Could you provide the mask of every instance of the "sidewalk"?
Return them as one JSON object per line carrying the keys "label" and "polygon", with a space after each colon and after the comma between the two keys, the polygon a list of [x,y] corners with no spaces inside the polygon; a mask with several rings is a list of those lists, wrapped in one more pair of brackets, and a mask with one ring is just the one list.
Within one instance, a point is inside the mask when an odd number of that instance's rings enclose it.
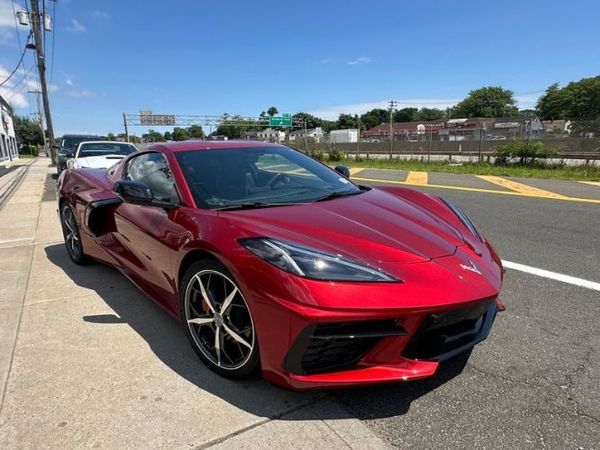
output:
{"label": "sidewalk", "polygon": [[230,381],[213,374],[198,359],[191,349],[179,324],[143,295],[116,271],[102,265],[76,266],[70,262],[64,248],[54,200],[43,190],[48,174],[54,174],[47,158],[39,158],[31,167],[26,177],[0,213],[0,338],[0,448],[206,448],[214,446],[218,448],[387,448],[386,443],[334,401],[334,392],[295,393],[278,388],[260,380]]}

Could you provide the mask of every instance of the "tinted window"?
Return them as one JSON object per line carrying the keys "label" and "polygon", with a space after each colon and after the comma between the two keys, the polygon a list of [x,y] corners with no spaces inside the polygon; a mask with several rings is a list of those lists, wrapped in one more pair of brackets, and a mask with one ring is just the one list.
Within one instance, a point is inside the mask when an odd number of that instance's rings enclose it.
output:
{"label": "tinted window", "polygon": [[300,152],[285,147],[241,148],[185,151],[176,153],[176,157],[198,205],[205,208],[219,208],[240,205],[246,203],[300,203],[311,202],[333,193],[350,194],[361,192],[360,189],[336,172]]}
{"label": "tinted window", "polygon": [[106,138],[99,136],[66,136],[62,138],[61,146],[62,150],[75,151],[78,145],[82,142],[96,140],[103,140]]}
{"label": "tinted window", "polygon": [[141,181],[147,184],[153,193],[154,197],[159,201],[173,202],[177,201],[178,197],[173,177],[167,162],[163,155],[159,153],[147,153],[135,157],[130,160],[127,166],[127,178],[131,180]]}
{"label": "tinted window", "polygon": [[78,157],[106,156],[107,155],[117,155],[126,156],[138,150],[130,144],[126,143],[114,143],[82,143],[78,151]]}

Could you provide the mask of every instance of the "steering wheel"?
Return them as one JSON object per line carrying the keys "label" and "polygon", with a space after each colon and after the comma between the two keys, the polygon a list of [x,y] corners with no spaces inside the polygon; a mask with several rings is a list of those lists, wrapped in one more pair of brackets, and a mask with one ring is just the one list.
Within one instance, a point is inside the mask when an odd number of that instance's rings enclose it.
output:
{"label": "steering wheel", "polygon": [[290,182],[290,178],[284,173],[279,173],[275,175],[267,182],[267,186],[273,187],[278,183],[286,184]]}

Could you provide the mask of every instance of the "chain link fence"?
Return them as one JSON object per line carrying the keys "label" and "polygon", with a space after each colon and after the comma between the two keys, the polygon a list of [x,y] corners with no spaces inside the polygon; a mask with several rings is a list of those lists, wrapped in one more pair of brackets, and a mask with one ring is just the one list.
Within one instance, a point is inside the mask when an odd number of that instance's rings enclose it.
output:
{"label": "chain link fence", "polygon": [[492,160],[499,147],[513,141],[528,143],[540,142],[552,152],[554,161],[567,160],[578,160],[582,163],[591,161],[595,164],[600,164],[600,119],[560,120],[545,121],[536,117],[492,119],[488,118],[462,119],[452,119],[447,121],[395,123],[391,134],[389,124],[382,124],[369,130],[361,131],[358,136],[349,142],[335,142],[327,133],[320,139],[298,135],[290,145],[301,150],[313,153],[324,153],[341,152],[350,157],[379,157],[387,155],[409,158],[439,160],[450,159],[470,161],[477,160]]}

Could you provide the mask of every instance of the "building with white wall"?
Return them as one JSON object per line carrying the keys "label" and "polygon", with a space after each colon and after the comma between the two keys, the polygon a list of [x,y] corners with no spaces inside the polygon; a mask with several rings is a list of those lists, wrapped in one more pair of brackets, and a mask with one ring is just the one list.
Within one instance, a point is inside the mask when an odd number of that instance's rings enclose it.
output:
{"label": "building with white wall", "polygon": [[337,143],[341,144],[346,143],[355,143],[358,141],[359,133],[359,129],[343,129],[341,130],[333,130],[329,133],[329,137],[330,143],[336,144]]}
{"label": "building with white wall", "polygon": [[18,158],[18,152],[16,138],[13,121],[13,108],[0,96],[0,161],[10,161]]}

